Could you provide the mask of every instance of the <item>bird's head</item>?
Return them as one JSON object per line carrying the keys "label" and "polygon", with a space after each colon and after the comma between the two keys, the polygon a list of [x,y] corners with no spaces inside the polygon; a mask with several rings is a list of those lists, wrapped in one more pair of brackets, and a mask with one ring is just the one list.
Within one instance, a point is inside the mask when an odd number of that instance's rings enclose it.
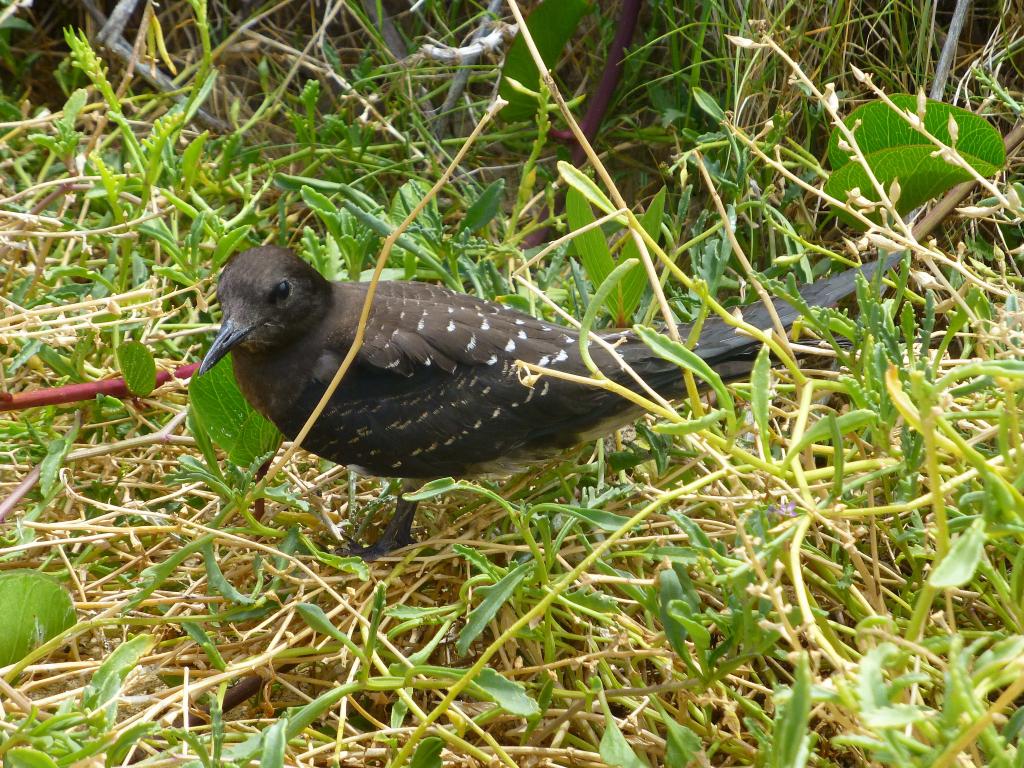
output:
{"label": "bird's head", "polygon": [[264,246],[246,250],[233,258],[223,269],[218,282],[217,296],[223,312],[221,328],[200,366],[197,375],[205,373],[235,347],[254,352],[270,350],[289,342],[322,317],[329,306],[331,294],[330,283],[289,249],[276,246]]}

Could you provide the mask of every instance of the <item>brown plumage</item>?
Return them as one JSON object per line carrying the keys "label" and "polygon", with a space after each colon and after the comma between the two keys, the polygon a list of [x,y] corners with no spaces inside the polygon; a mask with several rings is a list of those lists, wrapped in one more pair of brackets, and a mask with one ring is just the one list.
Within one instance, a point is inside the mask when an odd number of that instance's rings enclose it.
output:
{"label": "brown plumage", "polygon": [[[635,405],[613,393],[544,376],[533,389],[522,385],[515,360],[586,376],[576,331],[479,298],[418,282],[382,282],[378,285],[363,344],[354,363],[302,445],[320,456],[368,474],[415,480],[510,471],[630,422],[638,415]],[[364,283],[330,283],[288,249],[268,245],[241,253],[224,268],[217,286],[224,322],[200,369],[200,375],[231,350],[236,381],[247,400],[291,439],[299,432],[353,342],[367,287]],[[748,372],[756,344],[717,319],[707,320],[695,351],[728,379]],[[683,392],[680,369],[657,356],[629,331],[602,334],[634,370],[659,393],[670,398]],[[376,544],[359,552],[370,559],[412,542],[411,526],[416,504],[402,499],[390,524]],[[811,304],[831,304],[852,290],[854,269],[805,288],[804,298]],[[638,392],[639,386],[600,345],[589,346],[594,361],[608,377]],[[745,319],[760,328],[770,327],[764,306],[745,309]],[[776,308],[786,326],[796,318],[796,311],[779,300]]]}

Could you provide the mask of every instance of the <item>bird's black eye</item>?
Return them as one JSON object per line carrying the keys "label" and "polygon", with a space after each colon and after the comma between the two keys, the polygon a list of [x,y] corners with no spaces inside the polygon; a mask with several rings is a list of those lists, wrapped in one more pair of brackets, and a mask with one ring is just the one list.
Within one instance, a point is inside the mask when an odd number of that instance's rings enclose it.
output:
{"label": "bird's black eye", "polygon": [[290,282],[286,280],[282,280],[274,286],[271,290],[268,298],[271,303],[276,303],[284,300],[289,296],[291,288]]}

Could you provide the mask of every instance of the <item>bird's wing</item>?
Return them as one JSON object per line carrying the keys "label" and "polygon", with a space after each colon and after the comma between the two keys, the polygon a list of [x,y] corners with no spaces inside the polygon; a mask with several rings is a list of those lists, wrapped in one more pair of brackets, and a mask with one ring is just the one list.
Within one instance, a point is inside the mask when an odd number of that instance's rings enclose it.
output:
{"label": "bird's wing", "polygon": [[523,313],[443,288],[427,284],[395,281],[379,284],[359,357],[361,363],[409,377],[418,367],[435,365],[451,374],[458,365],[489,366],[518,359],[538,362],[546,358],[550,361],[568,353],[577,342],[574,332],[556,325],[547,324]]}

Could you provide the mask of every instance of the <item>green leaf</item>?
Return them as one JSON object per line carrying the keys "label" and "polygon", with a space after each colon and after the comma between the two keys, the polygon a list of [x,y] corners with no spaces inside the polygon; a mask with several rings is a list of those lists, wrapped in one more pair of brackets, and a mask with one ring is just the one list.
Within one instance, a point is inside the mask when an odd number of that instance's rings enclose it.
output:
{"label": "green leaf", "polygon": [[[623,326],[625,325],[635,312],[648,286],[647,273],[642,264],[625,276],[621,289],[622,297]],[[644,214],[639,217],[639,222],[644,231],[657,243],[660,239],[662,221],[666,196],[666,187],[663,186],[652,200]],[[628,234],[622,250],[621,260],[627,260],[633,258],[641,259],[640,251],[632,235]]]}
{"label": "green leaf", "polygon": [[777,708],[772,736],[771,765],[775,768],[801,768],[806,765],[810,750],[810,733],[808,727],[811,704],[811,679],[807,654],[802,652],[797,663],[795,678],[787,700]]}
{"label": "green leaf", "polygon": [[841,415],[837,417],[832,413],[816,422],[788,450],[783,463],[788,463],[803,450],[812,444],[824,439],[831,439],[836,432],[844,435],[875,423],[878,418],[877,412],[870,409],[858,409]]}
{"label": "green leaf", "polygon": [[[575,250],[579,256],[587,276],[595,288],[601,285],[614,268],[615,265],[603,233],[599,227],[574,235],[572,242]],[[590,203],[581,191],[575,186],[569,186],[566,196],[566,214],[571,230],[577,232],[596,220],[593,214]]]}
{"label": "green leaf", "polygon": [[118,345],[116,355],[118,366],[125,380],[128,390],[133,394],[139,396],[145,396],[151,393],[156,385],[156,367],[154,359],[148,348],[139,341],[125,341]]}
{"label": "green leaf", "polygon": [[257,459],[275,450],[281,438],[277,428],[251,407],[238,390],[229,355],[203,376],[193,377],[189,387],[190,402],[197,418],[215,443],[227,453],[231,461],[240,466],[248,467]]}
{"label": "green leaf", "polygon": [[204,146],[209,136],[209,131],[205,131],[192,140],[182,153],[182,159],[181,163],[183,184],[183,190],[186,194],[193,186],[201,166],[201,159]]}
{"label": "green leaf", "polygon": [[622,733],[614,719],[610,714],[606,713],[606,727],[599,744],[599,753],[602,759],[607,765],[619,768],[648,768],[647,764],[637,756]]}
{"label": "green leaf", "polygon": [[207,543],[214,539],[214,534],[208,534],[174,550],[172,554],[164,560],[147,567],[135,579],[135,583],[139,588],[135,595],[122,606],[122,613],[126,614],[134,609],[160,586],[180,564],[194,554],[202,552]]}
{"label": "green leaf", "polygon": [[416,749],[410,762],[410,768],[442,768],[441,754],[443,747],[443,743],[441,739],[437,737],[428,737],[423,739]]}
{"label": "green leaf", "polygon": [[181,624],[183,630],[204,652],[214,668],[224,672],[227,668],[227,665],[215,643],[200,625],[194,622],[186,621]]}
{"label": "green leaf", "polygon": [[699,108],[714,119],[718,124],[725,120],[725,114],[720,104],[715,100],[713,96],[703,89],[696,86],[693,90],[694,99]]}
{"label": "green leaf", "polygon": [[456,649],[460,656],[465,655],[471,644],[481,633],[489,622],[493,619],[500,607],[509,600],[517,587],[535,568],[535,563],[531,561],[522,563],[489,588],[486,595],[480,604],[470,612],[466,624],[460,632],[456,645]]}
{"label": "green leaf", "polygon": [[715,393],[719,404],[725,412],[729,425],[729,431],[734,433],[736,420],[734,403],[730,394],[720,376],[698,355],[683,345],[648,327],[635,324],[634,331],[658,356],[692,372],[707,383]]}
{"label": "green leaf", "polygon": [[27,747],[18,747],[7,751],[4,755],[4,768],[57,768],[57,763],[52,760],[46,753]]}
{"label": "green leaf", "polygon": [[83,691],[82,696],[82,704],[87,711],[94,712],[106,709],[106,722],[112,722],[116,709],[117,701],[127,676],[137,668],[140,659],[156,645],[156,638],[145,634],[137,636],[126,642],[120,643],[103,662]]}
{"label": "green leaf", "polygon": [[[592,8],[585,0],[543,0],[525,19],[527,27],[544,63],[549,69],[554,66],[561,52],[575,31],[581,18]],[[499,113],[503,119],[510,121],[527,120],[535,115],[537,108],[536,102],[528,96],[514,89],[505,79],[511,78],[532,91],[539,90],[540,79],[538,70],[521,33],[513,41],[506,54],[499,84],[499,95],[509,102]]]}
{"label": "green leaf", "polygon": [[215,591],[226,599],[241,605],[254,605],[254,599],[239,592],[234,586],[224,575],[219,566],[213,547],[213,540],[206,540],[202,549],[209,584]]}
{"label": "green leaf", "polygon": [[55,578],[37,571],[19,569],[0,574],[0,614],[3,618],[3,629],[0,633],[0,667],[19,661],[34,649],[76,624],[76,615],[69,594]]}
{"label": "green leaf", "polygon": [[[903,214],[940,195],[957,184],[972,178],[970,172],[933,155],[938,148],[881,100],[858,107],[843,122],[851,129],[865,160],[882,187],[888,192],[893,182],[898,179],[901,193],[894,207]],[[927,99],[924,118],[924,128],[945,145],[954,147],[964,160],[981,176],[992,176],[1002,169],[1007,159],[1001,135],[987,120],[961,108]],[[843,202],[851,189],[858,188],[865,198],[877,202],[878,197],[865,170],[859,162],[854,162],[850,152],[839,147],[844,135],[837,128],[831,135],[828,152],[829,160],[834,170],[824,186],[825,192]],[[917,114],[917,96],[898,93],[890,98],[901,109]],[[949,127],[951,119],[957,126],[957,141],[953,142]],[[849,223],[858,223],[840,210],[839,215]]]}
{"label": "green leaf", "polygon": [[[924,125],[926,130],[946,145],[954,145],[949,130],[949,118],[953,117],[958,127],[958,137],[955,148],[969,160],[967,154],[998,170],[1006,163],[1005,147],[997,130],[985,119],[965,109],[927,98],[925,110]],[[884,102],[877,100],[862,105],[849,114],[843,121],[848,128],[853,129],[858,146],[865,155],[884,149],[920,145],[935,149],[934,145]],[[828,156],[832,169],[838,169],[852,161],[852,155],[838,146],[843,137],[839,129],[834,129],[830,137]],[[889,97],[899,109],[917,113],[917,96],[913,94],[896,94]]]}
{"label": "green leaf", "polygon": [[288,718],[280,718],[263,732],[262,745],[262,752],[260,762],[260,768],[283,768],[287,741]]}
{"label": "green leaf", "polygon": [[74,427],[62,437],[52,439],[47,448],[47,453],[40,465],[40,485],[44,497],[49,497],[56,487],[59,477],[59,470],[77,434],[78,428]]}
{"label": "green leaf", "polygon": [[700,737],[691,730],[666,716],[664,722],[667,732],[666,765],[678,768],[686,768],[702,750],[702,743]]}
{"label": "green leaf", "polygon": [[540,713],[540,709],[536,701],[531,698],[521,684],[509,680],[489,667],[484,667],[473,682],[478,686],[499,706],[510,714],[523,717],[531,717]]}
{"label": "green leaf", "polygon": [[689,603],[684,600],[671,600],[668,605],[668,614],[684,628],[702,659],[711,646],[711,636],[709,630],[702,624],[694,618],[694,613]]}
{"label": "green leaf", "polygon": [[558,173],[569,187],[578,191],[583,198],[607,215],[618,209],[598,186],[595,181],[571,164],[560,160],[557,164]]}
{"label": "green leaf", "polygon": [[938,589],[962,587],[971,581],[984,555],[984,548],[986,541],[986,528],[984,519],[980,518],[974,521],[970,527],[957,537],[950,549],[930,575],[928,580],[930,585]]}
{"label": "green leaf", "polygon": [[669,610],[669,604],[684,600],[685,596],[679,577],[672,568],[664,568],[659,572],[658,585],[658,592],[659,614],[666,637],[673,649],[681,659],[689,660],[690,654],[685,642],[687,638],[687,632],[682,623],[678,622]]}
{"label": "green leaf", "polygon": [[628,517],[597,509],[584,508],[565,505],[558,505],[559,510],[565,512],[606,532],[614,532],[619,530],[629,522],[630,518]]}
{"label": "green leaf", "polygon": [[770,351],[768,345],[763,345],[752,368],[750,385],[752,414],[766,451],[768,450],[771,432],[769,428],[769,407],[771,383],[770,378]]}
{"label": "green leaf", "polygon": [[459,227],[460,231],[476,232],[487,225],[497,214],[500,206],[505,185],[505,178],[499,178],[486,187],[479,197],[469,207]]}
{"label": "green leaf", "polygon": [[727,416],[726,412],[721,409],[717,409],[695,419],[691,419],[681,422],[660,422],[654,425],[653,429],[654,433],[679,436],[697,433],[713,427]]}
{"label": "green leaf", "polygon": [[244,241],[251,229],[251,225],[246,224],[233,229],[218,239],[212,258],[212,262],[213,266],[218,268],[237,250],[240,243],[245,245]]}
{"label": "green leaf", "polygon": [[144,738],[154,733],[160,729],[160,723],[150,721],[138,723],[120,732],[115,742],[107,751],[105,763],[106,768],[114,768],[122,765],[130,750],[134,749]]}
{"label": "green leaf", "polygon": [[339,630],[319,606],[308,603],[299,603],[296,607],[297,611],[310,628],[319,633],[343,643],[357,658],[365,658],[363,651],[344,633]]}

